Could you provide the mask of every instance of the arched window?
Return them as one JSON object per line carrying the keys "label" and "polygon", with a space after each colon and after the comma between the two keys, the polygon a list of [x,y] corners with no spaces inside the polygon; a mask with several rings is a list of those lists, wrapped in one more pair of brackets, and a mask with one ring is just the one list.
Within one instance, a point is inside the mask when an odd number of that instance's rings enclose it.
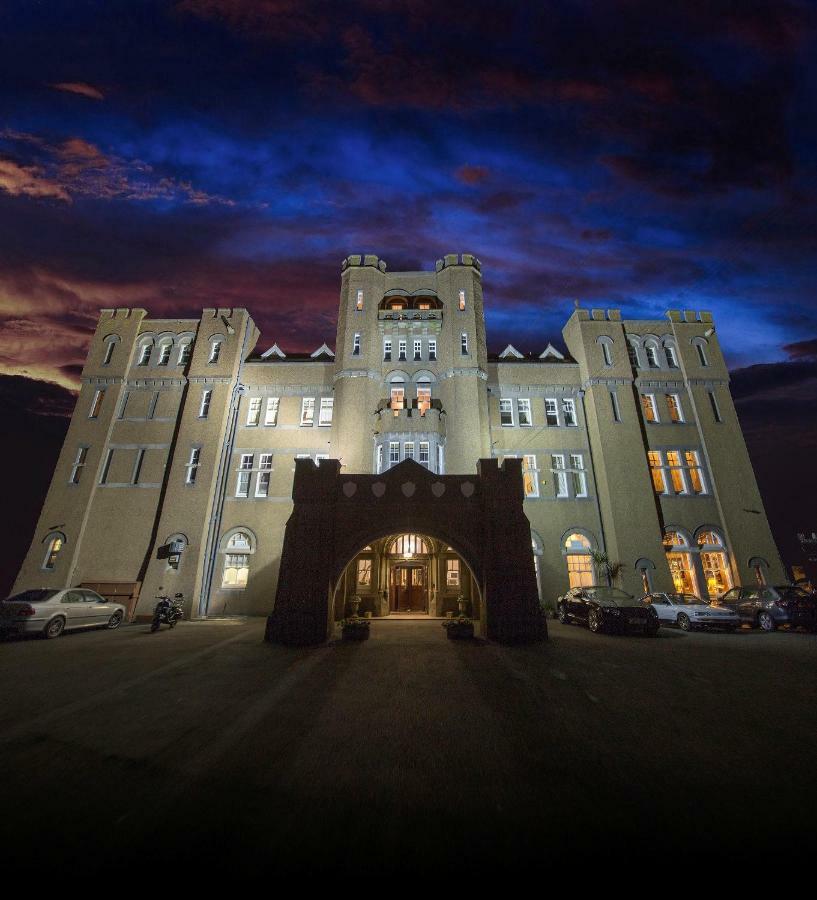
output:
{"label": "arched window", "polygon": [[149,365],[153,347],[153,339],[149,337],[150,338],[144,338],[140,341],[137,359],[137,366],[147,366]]}
{"label": "arched window", "polygon": [[119,336],[115,334],[109,334],[104,339],[104,344],[105,346],[102,365],[105,366],[109,365],[116,347],[120,340]]}
{"label": "arched window", "polygon": [[628,339],[627,344],[628,355],[630,363],[633,368],[640,368],[640,361],[637,341],[632,339]]}
{"label": "arched window", "polygon": [[701,367],[708,367],[709,365],[707,350],[708,341],[702,337],[696,337],[691,339],[691,343],[695,346],[699,359]]}
{"label": "arched window", "polygon": [[192,353],[192,338],[184,338],[180,339],[178,352],[177,365],[182,366],[187,365],[190,361]]}
{"label": "arched window", "polygon": [[676,347],[672,341],[664,338],[663,347],[666,361],[669,368],[677,368],[679,367]]}
{"label": "arched window", "polygon": [[642,588],[645,594],[652,592],[652,574],[655,569],[655,565],[651,560],[644,558],[639,558],[635,564],[635,568],[641,578]]}
{"label": "arched window", "polygon": [[752,557],[749,561],[749,566],[753,569],[757,583],[761,587],[767,585],[766,572],[769,568],[769,564],[767,560],[761,557]]}
{"label": "arched window", "polygon": [[675,590],[680,593],[698,594],[696,577],[688,540],[680,531],[669,530],[664,533],[663,543],[665,548],[667,560]]}
{"label": "arched window", "polygon": [[417,405],[422,417],[431,406],[431,380],[426,376],[418,378],[416,387],[417,397]]}
{"label": "arched window", "polygon": [[723,539],[717,532],[711,529],[705,529],[698,533],[696,539],[701,552],[701,560],[706,586],[710,596],[715,597],[722,594],[733,586],[733,580]]}
{"label": "arched window", "polygon": [[397,556],[401,556],[404,558],[411,558],[416,555],[426,555],[430,552],[427,540],[421,536],[414,534],[403,534],[394,539],[387,550],[388,555]]}
{"label": "arched window", "polygon": [[613,343],[613,339],[608,336],[604,335],[597,338],[597,342],[601,348],[604,365],[606,367],[612,367],[613,365],[612,351]]}
{"label": "arched window", "polygon": [[229,533],[224,541],[223,548],[224,559],[222,575],[222,588],[229,589],[238,589],[246,587],[248,580],[250,557],[255,551],[255,537],[248,529],[239,528]]}
{"label": "arched window", "polygon": [[221,352],[225,339],[223,335],[211,335],[209,340],[210,342],[210,350],[208,358],[208,364],[216,365],[219,361]]}
{"label": "arched window", "polygon": [[44,542],[46,545],[46,553],[44,558],[42,568],[52,572],[55,568],[59,554],[65,543],[65,535],[60,532],[51,532],[46,538]]}
{"label": "arched window", "polygon": [[590,540],[584,533],[574,532],[567,535],[564,541],[563,550],[568,571],[569,587],[591,586],[596,582],[592,558],[590,554],[593,548]]}
{"label": "arched window", "polygon": [[158,366],[166,366],[169,364],[173,346],[173,342],[171,338],[165,338],[160,341],[159,346],[159,351],[157,363]]}
{"label": "arched window", "polygon": [[394,412],[395,417],[401,409],[405,409],[405,378],[401,375],[392,375],[389,382],[390,390],[390,407]]}

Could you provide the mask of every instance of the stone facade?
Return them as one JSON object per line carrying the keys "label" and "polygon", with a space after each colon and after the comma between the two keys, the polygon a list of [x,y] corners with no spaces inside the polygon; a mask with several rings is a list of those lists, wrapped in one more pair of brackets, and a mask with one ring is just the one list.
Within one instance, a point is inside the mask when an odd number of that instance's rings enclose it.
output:
{"label": "stone facade", "polygon": [[[410,457],[436,475],[476,475],[478,460],[520,458],[539,598],[546,607],[572,583],[599,581],[588,552],[598,550],[623,567],[615,583],[634,593],[679,587],[707,596],[727,585],[781,580],[786,576],[769,528],[729,390],[729,378],[709,313],[670,310],[664,320],[624,321],[618,311],[574,309],[563,331],[567,355],[549,346],[541,356],[524,356],[511,346],[499,355],[487,354],[480,262],[468,254],[444,256],[432,271],[391,272],[377,256],[350,256],[343,262],[335,352],[325,346],[312,354],[288,354],[276,346],[257,353],[258,330],[245,309],[207,309],[198,320],[155,320],[142,309],[103,309],[82,375],[81,392],[31,546],[14,589],[96,582],[142,583],[137,614],[148,614],[157,591],[184,593],[187,615],[268,614],[278,589],[285,530],[291,513],[296,458],[335,459],[343,475],[377,475]],[[335,616],[343,616],[349,596],[359,594],[375,616],[390,612],[389,525],[385,523],[336,580]],[[464,557],[459,583],[445,583],[447,561],[459,557],[450,537],[429,532],[424,610],[441,615],[455,608],[458,596],[478,608],[482,586]],[[368,583],[355,583],[357,560],[372,559]]]}

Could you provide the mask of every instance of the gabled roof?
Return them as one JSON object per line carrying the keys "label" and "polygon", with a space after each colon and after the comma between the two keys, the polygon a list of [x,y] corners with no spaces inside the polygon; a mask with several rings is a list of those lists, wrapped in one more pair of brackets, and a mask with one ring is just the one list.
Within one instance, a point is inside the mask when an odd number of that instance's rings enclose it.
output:
{"label": "gabled roof", "polygon": [[564,355],[557,350],[550,342],[539,357],[541,359],[545,359],[553,357],[559,360],[564,360]]}
{"label": "gabled roof", "polygon": [[499,359],[504,359],[509,357],[513,357],[519,359],[524,358],[522,353],[515,349],[512,344],[508,344],[506,348],[499,354]]}
{"label": "gabled roof", "polygon": [[323,355],[326,355],[334,359],[335,354],[328,345],[324,342],[320,347],[311,354],[311,358],[315,359]]}
{"label": "gabled roof", "polygon": [[281,350],[276,341],[268,350],[261,354],[261,359],[266,359],[272,356],[275,356],[282,359],[286,358],[286,354]]}

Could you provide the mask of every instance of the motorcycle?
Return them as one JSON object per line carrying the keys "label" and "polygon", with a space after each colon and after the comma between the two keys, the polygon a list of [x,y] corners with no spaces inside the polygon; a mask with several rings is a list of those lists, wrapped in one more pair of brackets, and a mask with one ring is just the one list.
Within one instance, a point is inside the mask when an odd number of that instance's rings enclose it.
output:
{"label": "motorcycle", "polygon": [[158,594],[156,598],[159,602],[155,606],[153,618],[150,628],[151,633],[156,632],[159,628],[161,624],[168,624],[171,629],[175,627],[176,623],[181,620],[183,615],[182,604],[183,593],[176,593],[173,600],[166,596]]}

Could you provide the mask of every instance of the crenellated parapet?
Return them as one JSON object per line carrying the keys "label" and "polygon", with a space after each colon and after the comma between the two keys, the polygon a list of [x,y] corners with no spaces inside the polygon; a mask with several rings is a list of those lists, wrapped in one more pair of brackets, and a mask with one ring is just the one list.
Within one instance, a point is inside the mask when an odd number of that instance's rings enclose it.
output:
{"label": "crenellated parapet", "polygon": [[464,253],[462,254],[446,254],[443,258],[436,261],[435,270],[439,272],[446,268],[459,265],[473,267],[477,272],[481,272],[481,262],[477,257],[471,254]]}
{"label": "crenellated parapet", "polygon": [[666,316],[669,321],[677,323],[713,323],[712,313],[708,311],[682,310],[668,310]]}
{"label": "crenellated parapet", "polygon": [[351,255],[346,257],[341,263],[341,273],[352,267],[373,267],[384,273],[388,270],[386,261],[373,254],[364,254],[362,255]]}

